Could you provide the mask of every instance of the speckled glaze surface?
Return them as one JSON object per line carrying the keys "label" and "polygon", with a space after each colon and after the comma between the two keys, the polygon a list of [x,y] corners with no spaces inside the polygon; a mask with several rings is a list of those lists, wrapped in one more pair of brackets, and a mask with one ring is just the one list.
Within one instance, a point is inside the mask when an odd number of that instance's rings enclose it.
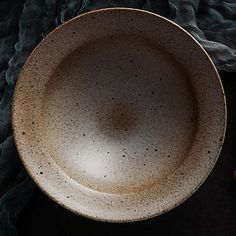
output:
{"label": "speckled glaze surface", "polygon": [[54,200],[68,209],[87,217],[103,221],[124,222],[141,220],[156,216],[173,208],[189,197],[207,177],[218,158],[223,142],[226,123],[226,109],[223,89],[215,67],[201,46],[186,32],[178,26],[162,17],[145,11],[121,8],[114,8],[91,12],[72,19],[49,34],[35,49],[25,64],[15,89],[13,108],[13,127],[16,144],[21,158],[26,168],[36,183]]}

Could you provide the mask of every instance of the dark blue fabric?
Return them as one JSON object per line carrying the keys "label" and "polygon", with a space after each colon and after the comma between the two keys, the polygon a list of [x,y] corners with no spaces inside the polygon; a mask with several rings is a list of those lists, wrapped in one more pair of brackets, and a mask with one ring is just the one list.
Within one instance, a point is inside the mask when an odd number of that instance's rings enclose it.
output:
{"label": "dark blue fabric", "polygon": [[236,4],[235,0],[178,0],[145,0],[135,1],[123,0],[119,1],[115,0],[99,0],[95,1],[83,0],[2,0],[0,3],[0,236],[13,236],[17,235],[15,224],[22,210],[28,203],[35,187],[32,181],[23,168],[18,156],[13,140],[11,124],[11,108],[14,86],[24,62],[38,42],[57,26],[79,14],[96,9],[115,6],[136,8],[148,10],[164,16],[174,21],[183,27],[188,31],[200,42],[210,55],[219,70],[236,71]]}

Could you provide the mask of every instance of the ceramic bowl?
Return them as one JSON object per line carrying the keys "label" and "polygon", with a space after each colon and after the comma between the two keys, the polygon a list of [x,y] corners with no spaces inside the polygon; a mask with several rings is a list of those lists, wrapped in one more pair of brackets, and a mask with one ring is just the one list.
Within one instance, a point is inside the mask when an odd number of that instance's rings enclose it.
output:
{"label": "ceramic bowl", "polygon": [[142,220],[159,215],[173,208],[188,198],[204,181],[212,169],[219,155],[224,137],[226,122],[226,110],[224,93],[217,71],[204,49],[183,29],[167,19],[152,13],[140,10],[119,8],[94,11],[81,15],[60,26],[42,40],[29,57],[23,68],[14,93],[13,114],[13,122],[14,136],[19,154],[28,172],[41,189],[57,202],[72,211],[90,218],[103,221],[124,222]]}

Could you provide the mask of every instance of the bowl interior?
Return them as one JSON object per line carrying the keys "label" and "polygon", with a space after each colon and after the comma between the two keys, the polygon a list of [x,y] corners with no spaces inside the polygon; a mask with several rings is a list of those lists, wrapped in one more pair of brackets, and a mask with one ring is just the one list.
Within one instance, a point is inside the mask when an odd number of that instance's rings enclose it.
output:
{"label": "bowl interior", "polygon": [[181,67],[171,55],[154,46],[143,37],[139,39],[132,37],[123,37],[107,38],[97,40],[84,45],[64,58],[52,74],[46,89],[43,104],[43,121],[45,128],[45,137],[48,141],[48,151],[52,153],[55,161],[62,168],[65,173],[83,185],[98,191],[118,193],[129,192],[147,188],[169,175],[177,168],[186,156],[195,135],[197,118],[197,106],[195,96],[187,76]]}

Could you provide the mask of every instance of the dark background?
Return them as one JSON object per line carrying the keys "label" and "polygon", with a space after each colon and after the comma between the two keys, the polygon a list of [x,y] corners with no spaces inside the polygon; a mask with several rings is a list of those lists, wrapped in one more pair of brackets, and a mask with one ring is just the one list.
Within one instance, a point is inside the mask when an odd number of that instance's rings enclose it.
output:
{"label": "dark background", "polygon": [[226,95],[228,112],[228,123],[225,141],[220,157],[213,171],[205,182],[195,194],[182,204],[173,210],[165,214],[152,219],[136,223],[116,224],[98,222],[81,217],[70,212],[56,204],[37,188],[29,204],[22,213],[18,223],[18,231],[20,236],[54,236],[97,235],[157,235],[206,236],[236,236],[236,180],[233,179],[232,173],[236,168],[236,73],[232,73],[220,72]]}

